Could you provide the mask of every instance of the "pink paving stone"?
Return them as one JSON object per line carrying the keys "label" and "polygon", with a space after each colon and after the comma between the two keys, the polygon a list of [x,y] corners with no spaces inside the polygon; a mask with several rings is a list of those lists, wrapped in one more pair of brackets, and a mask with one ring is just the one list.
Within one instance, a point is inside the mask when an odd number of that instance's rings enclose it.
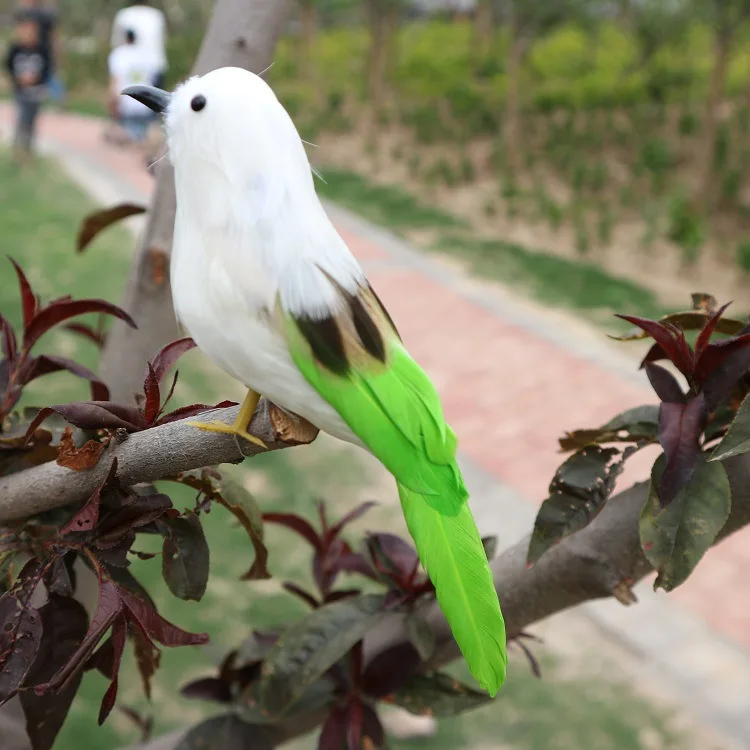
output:
{"label": "pink paving stone", "polygon": [[[442,397],[447,417],[458,434],[462,452],[492,475],[535,504],[544,499],[552,474],[562,459],[556,440],[567,430],[604,423],[619,411],[654,400],[647,391],[580,357],[498,317],[461,296],[450,287],[407,268],[375,269],[369,278],[393,316],[412,354],[433,378]],[[709,551],[689,581],[669,596],[703,619],[718,632],[750,649],[750,577],[746,573],[750,557],[750,529],[746,529]],[[132,153],[111,149],[100,139],[102,123],[91,118],[49,113],[43,118],[42,135],[86,154],[150,196],[154,183]],[[362,261],[393,259],[383,248],[346,230],[341,233],[357,257]],[[646,478],[657,449],[653,448],[633,458],[618,486]],[[7,126],[13,113],[8,105],[0,105],[0,121]]]}

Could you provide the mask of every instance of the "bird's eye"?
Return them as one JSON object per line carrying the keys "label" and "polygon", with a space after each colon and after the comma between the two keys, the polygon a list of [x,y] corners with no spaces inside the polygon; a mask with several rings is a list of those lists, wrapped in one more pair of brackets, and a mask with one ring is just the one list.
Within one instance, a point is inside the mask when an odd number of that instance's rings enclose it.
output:
{"label": "bird's eye", "polygon": [[207,102],[205,96],[199,94],[193,97],[190,104],[192,111],[199,112],[205,108]]}

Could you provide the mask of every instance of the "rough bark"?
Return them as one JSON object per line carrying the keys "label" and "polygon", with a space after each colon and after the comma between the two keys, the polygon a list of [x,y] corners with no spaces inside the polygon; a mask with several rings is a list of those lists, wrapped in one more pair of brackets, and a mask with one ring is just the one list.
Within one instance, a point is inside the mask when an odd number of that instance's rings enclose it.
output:
{"label": "rough bark", "polygon": [[[636,602],[630,588],[653,570],[641,550],[638,527],[640,513],[647,496],[648,483],[639,483],[611,499],[597,518],[585,529],[571,536],[549,551],[531,568],[527,568],[526,559],[529,540],[528,536],[503,552],[491,563],[495,582],[503,610],[508,634],[511,638],[531,625],[557,613],[591,600],[614,596],[625,605]],[[720,536],[720,540],[750,523],[750,454],[726,462],[732,493],[732,512]],[[367,661],[395,645],[410,642],[403,617],[394,615],[379,624],[365,639],[365,657]],[[436,636],[438,646],[434,656],[425,668],[438,668],[459,657],[459,651],[439,607],[433,602],[424,613]],[[279,727],[273,738],[280,743],[289,741],[317,727],[326,715],[323,711],[293,718]],[[172,750],[186,730],[182,729],[143,745],[137,746],[137,750]]]}
{"label": "rough bark", "polygon": [[299,15],[300,25],[300,74],[311,80],[314,78],[314,72],[312,68],[313,50],[317,29],[317,5],[316,0],[300,0],[300,11]]}
{"label": "rough bark", "polygon": [[476,4],[474,12],[473,25],[474,48],[473,52],[478,62],[482,62],[490,50],[494,28],[493,0],[479,0]]}
{"label": "rough bark", "polygon": [[725,95],[729,62],[734,32],[733,27],[725,21],[717,28],[714,46],[714,59],[706,105],[703,131],[698,153],[698,182],[694,202],[695,208],[707,210],[711,208],[714,197],[714,149],[720,121],[720,111]]}
{"label": "rough bark", "polygon": [[[139,390],[144,363],[162,346],[178,336],[172,305],[168,271],[175,211],[173,171],[166,159],[157,168],[157,183],[145,231],[140,241],[122,305],[132,314],[139,326],[138,331],[116,323],[109,336],[100,367],[103,378],[108,384],[114,400],[130,402],[133,393]],[[260,74],[272,61],[273,53],[287,17],[288,0],[217,0],[193,72],[199,75],[223,66],[239,66]]]}
{"label": "rough bark", "polygon": [[[242,456],[250,456],[264,451],[260,447],[244,442],[239,443],[233,436],[205,432],[187,424],[190,420],[181,420],[130,435],[124,433],[111,450],[105,452],[95,467],[86,472],[77,472],[51,462],[0,478],[0,524],[25,518],[49,510],[85,500],[105,477],[114,457],[118,460],[117,478],[125,485],[149,482],[195,468],[242,460]],[[270,451],[312,442],[319,430],[300,418],[290,416],[262,399],[249,427],[249,432],[262,439]],[[217,419],[232,424],[240,407],[232,407],[201,415],[198,419]]]}
{"label": "rough bark", "polygon": [[373,112],[380,112],[384,100],[386,81],[389,69],[392,69],[395,55],[395,43],[399,14],[399,5],[395,2],[382,3],[382,0],[367,0],[366,12],[370,39],[368,54],[367,73],[368,93]]}

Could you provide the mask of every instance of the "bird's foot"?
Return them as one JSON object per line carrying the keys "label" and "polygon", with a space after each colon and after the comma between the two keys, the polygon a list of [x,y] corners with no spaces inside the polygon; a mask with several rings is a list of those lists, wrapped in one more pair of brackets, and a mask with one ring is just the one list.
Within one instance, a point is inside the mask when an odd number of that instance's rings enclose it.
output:
{"label": "bird's foot", "polygon": [[208,422],[188,422],[187,424],[203,431],[234,435],[243,439],[255,445],[267,450],[266,444],[259,438],[249,433],[246,428],[244,429],[236,423],[231,425],[218,420]]}

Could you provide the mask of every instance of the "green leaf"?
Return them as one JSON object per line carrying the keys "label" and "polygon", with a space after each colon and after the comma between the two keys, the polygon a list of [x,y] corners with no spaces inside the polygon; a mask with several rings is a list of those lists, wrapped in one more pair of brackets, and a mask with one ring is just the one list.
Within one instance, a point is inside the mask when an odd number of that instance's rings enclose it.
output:
{"label": "green leaf", "polygon": [[449,717],[482,707],[493,701],[486,693],[478,691],[456,680],[447,674],[437,673],[430,675],[412,677],[401,689],[387,696],[387,701],[398,705],[414,714],[442,717]]}
{"label": "green leaf", "polygon": [[348,598],[319,608],[285,632],[268,653],[264,662],[259,690],[259,701],[262,709],[273,715],[280,714],[298,698],[311,684],[349,651],[364,635],[366,631],[384,615],[383,595],[367,595],[354,598]]}
{"label": "green leaf", "polygon": [[160,520],[158,524],[165,536],[162,557],[162,574],[171,592],[180,599],[200,601],[206,590],[209,573],[209,550],[200,521],[195,513],[187,511],[184,517]]}
{"label": "green leaf", "polygon": [[262,513],[253,496],[245,487],[223,474],[217,485],[219,495],[214,498],[232,513],[247,532],[255,551],[255,560],[249,571],[242,576],[242,580],[254,580],[267,579],[271,577],[267,569],[268,551],[264,544],[264,528],[262,520]]}
{"label": "green leaf", "polygon": [[482,544],[488,561],[492,560],[495,557],[497,545],[497,541],[498,541],[496,536],[488,536],[482,538]]}
{"label": "green leaf", "polygon": [[655,441],[658,433],[659,411],[659,405],[646,405],[627,410],[599,428],[577,430],[567,433],[565,437],[559,439],[560,446],[563,451],[577,450],[592,444],[599,444],[621,442]]}
{"label": "green leaf", "polygon": [[712,452],[709,461],[722,461],[731,457],[750,452],[750,394],[743,401],[725,436]]}
{"label": "green leaf", "polygon": [[245,721],[258,725],[277,724],[281,721],[286,721],[293,717],[300,716],[308,716],[315,713],[332,704],[334,697],[335,684],[324,676],[312,683],[304,693],[300,696],[281,713],[272,716],[260,703],[259,694],[260,683],[256,681],[251,682],[234,702],[234,711]]}
{"label": "green leaf", "polygon": [[663,454],[653,465],[649,495],[640,517],[640,538],[644,554],[659,573],[653,587],[671,591],[685,581],[714,541],[726,522],[731,509],[731,490],[723,464],[701,461],[697,466],[690,480],[668,507],[661,508],[656,490],[665,466]]}
{"label": "green leaf", "polygon": [[527,557],[528,563],[533,564],[550,548],[572,533],[586,527],[599,513],[614,489],[616,479],[622,471],[625,462],[638,448],[634,446],[629,447],[621,455],[618,449],[589,446],[574,454],[560,466],[549,487],[549,496],[543,503],[537,515]]}
{"label": "green leaf", "polygon": [[226,714],[208,719],[193,727],[178,744],[175,750],[249,750],[273,750],[274,745],[262,728],[245,722],[233,714]]}
{"label": "green leaf", "polygon": [[406,627],[410,642],[414,647],[422,660],[426,661],[431,657],[435,650],[435,635],[428,623],[421,615],[418,611],[410,613],[406,619]]}

